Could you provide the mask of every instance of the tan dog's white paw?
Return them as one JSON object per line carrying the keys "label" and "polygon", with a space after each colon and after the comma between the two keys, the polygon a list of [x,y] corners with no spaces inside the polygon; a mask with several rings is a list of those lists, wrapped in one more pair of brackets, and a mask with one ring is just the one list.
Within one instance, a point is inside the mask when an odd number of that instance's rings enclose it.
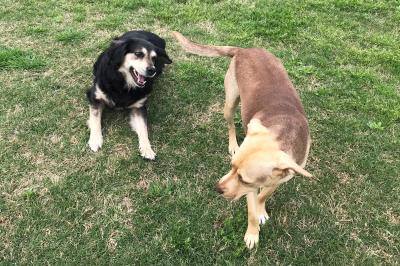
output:
{"label": "tan dog's white paw", "polygon": [[146,159],[151,160],[155,160],[156,154],[152,149],[151,146],[140,146],[140,150],[141,156],[145,158]]}
{"label": "tan dog's white paw", "polygon": [[260,211],[258,216],[259,218],[259,224],[262,225],[266,223],[266,221],[270,219],[270,218],[268,214],[265,209],[261,211],[261,213]]}
{"label": "tan dog's white paw", "polygon": [[246,233],[244,237],[244,240],[248,249],[251,249],[257,245],[259,241],[259,233],[254,234],[247,232]]}
{"label": "tan dog's white paw", "polygon": [[102,146],[103,142],[103,137],[101,136],[93,136],[91,135],[88,142],[90,148],[93,152],[97,152]]}

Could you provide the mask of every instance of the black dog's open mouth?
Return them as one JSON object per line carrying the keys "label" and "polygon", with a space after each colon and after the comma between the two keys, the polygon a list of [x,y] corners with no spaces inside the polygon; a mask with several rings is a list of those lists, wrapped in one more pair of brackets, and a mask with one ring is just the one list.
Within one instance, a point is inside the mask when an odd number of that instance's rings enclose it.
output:
{"label": "black dog's open mouth", "polygon": [[135,83],[140,87],[141,87],[145,86],[146,80],[145,81],[145,76],[144,76],[140,74],[132,67],[130,69],[131,76],[133,77]]}

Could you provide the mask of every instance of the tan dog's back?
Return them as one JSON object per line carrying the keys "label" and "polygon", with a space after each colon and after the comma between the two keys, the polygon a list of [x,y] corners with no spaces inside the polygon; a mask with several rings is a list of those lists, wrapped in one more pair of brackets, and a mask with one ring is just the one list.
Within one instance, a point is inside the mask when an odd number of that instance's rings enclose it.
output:
{"label": "tan dog's back", "polygon": [[[279,59],[269,52],[261,48],[243,48],[228,46],[214,46],[195,43],[189,40],[178,32],[172,32],[176,38],[187,51],[197,54],[207,56],[224,56],[233,57],[226,77],[225,84],[229,84],[234,87],[238,86],[240,95],[242,120],[246,133],[248,124],[252,118],[259,119],[263,125],[274,132],[280,145],[280,149],[290,155],[299,164],[304,166],[307,157],[311,139],[309,135],[308,123],[300,99],[283,66]],[[235,73],[229,73],[233,71],[234,69]]]}
{"label": "tan dog's back", "polygon": [[258,118],[264,126],[274,131],[278,138],[282,150],[293,156],[297,164],[303,164],[309,144],[309,132],[307,120],[301,103],[299,97],[290,80],[285,69],[279,59],[264,49],[258,48],[250,48],[248,49],[241,49],[237,51],[234,57],[236,68],[236,81],[240,91],[241,105],[241,113],[244,127],[246,128],[251,119]]}

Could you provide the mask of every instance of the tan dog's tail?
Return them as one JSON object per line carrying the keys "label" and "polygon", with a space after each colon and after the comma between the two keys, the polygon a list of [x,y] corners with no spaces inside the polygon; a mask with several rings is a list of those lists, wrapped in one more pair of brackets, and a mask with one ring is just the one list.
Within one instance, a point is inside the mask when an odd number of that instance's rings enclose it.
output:
{"label": "tan dog's tail", "polygon": [[240,48],[236,47],[228,46],[217,46],[198,44],[191,41],[185,37],[180,33],[175,31],[173,31],[174,36],[186,51],[195,54],[205,56],[213,57],[222,56],[226,56],[233,57]]}

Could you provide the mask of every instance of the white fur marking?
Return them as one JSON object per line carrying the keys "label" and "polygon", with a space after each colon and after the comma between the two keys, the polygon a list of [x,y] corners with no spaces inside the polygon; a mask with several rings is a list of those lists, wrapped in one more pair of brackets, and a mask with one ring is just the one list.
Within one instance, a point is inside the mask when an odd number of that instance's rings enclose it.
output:
{"label": "white fur marking", "polygon": [[130,108],[139,108],[143,107],[147,99],[147,97],[146,97],[142,99],[127,107]]}
{"label": "white fur marking", "polygon": [[134,55],[131,53],[129,53],[125,56],[123,64],[122,63],[121,67],[117,70],[122,73],[124,77],[127,84],[128,88],[133,88],[137,86],[130,72],[129,73],[129,69],[132,64],[133,59]]}
{"label": "white fur marking", "polygon": [[270,218],[266,212],[265,214],[263,214],[259,216],[259,224],[263,224],[262,225],[266,223],[266,221],[270,219]]}
{"label": "white fur marking", "polygon": [[108,98],[106,94],[104,94],[104,93],[96,83],[95,97],[97,100],[101,100],[104,101],[107,105],[111,105],[111,106],[115,105],[113,101]]}

